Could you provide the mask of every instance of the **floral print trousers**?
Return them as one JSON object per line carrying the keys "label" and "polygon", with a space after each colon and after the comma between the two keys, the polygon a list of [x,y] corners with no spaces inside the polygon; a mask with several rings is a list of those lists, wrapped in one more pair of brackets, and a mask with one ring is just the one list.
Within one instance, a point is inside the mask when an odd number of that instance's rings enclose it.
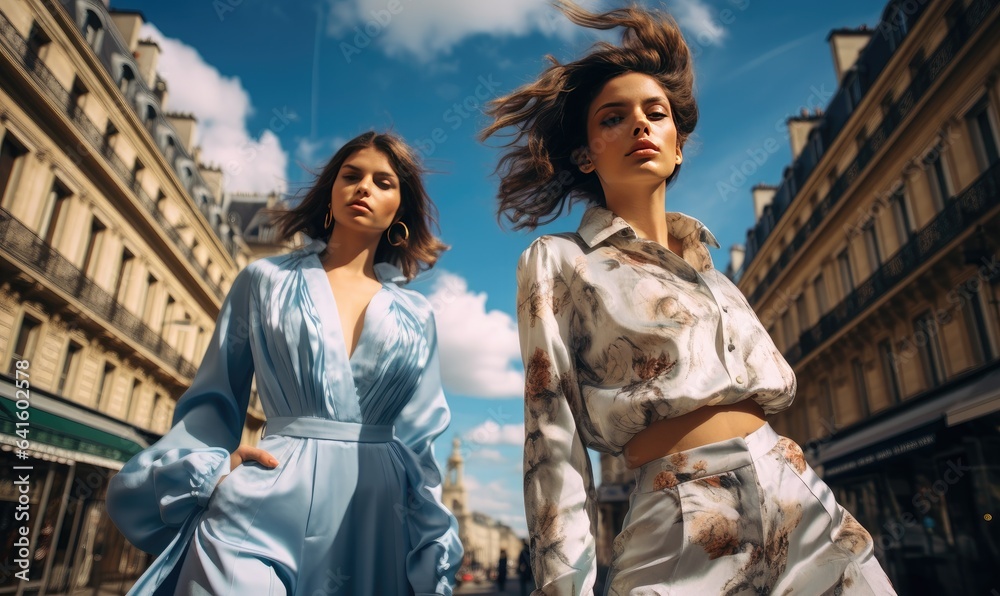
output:
{"label": "floral print trousers", "polygon": [[874,555],[872,537],[836,500],[833,492],[806,463],[801,447],[766,425],[744,438],[735,438],[676,453],[650,462],[636,469],[636,485],[622,532],[615,539],[606,592],[610,596],[689,595],[699,596],[763,594],[796,595],[877,595],[896,594]]}

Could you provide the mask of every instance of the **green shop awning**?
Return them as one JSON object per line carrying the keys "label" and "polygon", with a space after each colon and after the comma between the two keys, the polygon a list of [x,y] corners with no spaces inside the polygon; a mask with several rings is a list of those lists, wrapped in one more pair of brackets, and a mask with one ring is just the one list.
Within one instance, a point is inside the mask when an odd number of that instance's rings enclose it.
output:
{"label": "green shop awning", "polygon": [[[70,459],[88,461],[101,465],[114,465],[99,460],[111,460],[118,463],[117,467],[150,444],[131,427],[69,403],[58,400],[32,390],[28,408],[28,440],[33,450],[52,453],[46,446],[54,448]],[[0,383],[0,434],[3,443],[10,444],[22,438],[17,435],[18,409],[15,399],[15,388],[10,378],[1,378]]]}

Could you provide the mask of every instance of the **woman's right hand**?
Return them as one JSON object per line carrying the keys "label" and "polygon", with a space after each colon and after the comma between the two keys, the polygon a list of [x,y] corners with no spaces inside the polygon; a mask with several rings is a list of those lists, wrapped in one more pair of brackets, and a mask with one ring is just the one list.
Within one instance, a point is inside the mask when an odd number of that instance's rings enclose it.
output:
{"label": "woman's right hand", "polygon": [[[279,463],[276,458],[268,452],[262,449],[245,445],[241,445],[230,457],[230,471],[235,470],[235,468],[247,461],[255,461],[269,468],[275,468]],[[228,475],[221,478],[218,484],[222,483]]]}

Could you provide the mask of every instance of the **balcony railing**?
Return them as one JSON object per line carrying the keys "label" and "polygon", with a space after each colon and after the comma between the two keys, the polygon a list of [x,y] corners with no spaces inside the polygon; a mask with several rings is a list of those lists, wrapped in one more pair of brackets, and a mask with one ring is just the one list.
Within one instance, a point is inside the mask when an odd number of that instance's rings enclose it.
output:
{"label": "balcony railing", "polygon": [[[131,189],[138,203],[147,211],[176,246],[190,267],[197,273],[220,299],[224,296],[222,289],[213,281],[204,267],[200,265],[173,225],[168,222],[155,203],[138,184],[133,184],[133,173],[107,143],[102,133],[93,122],[73,100],[70,94],[59,82],[38,56],[28,46],[26,42],[14,28],[4,13],[0,10],[0,40],[22,63],[46,94],[54,103],[62,108],[79,133],[88,141],[96,153],[104,158],[105,162],[127,188]],[[70,158],[80,159],[80,155],[74,155]]]}
{"label": "balcony railing", "polygon": [[[797,232],[790,243],[781,251],[777,260],[748,298],[750,303],[756,305],[809,239],[835,205],[908,114],[931,87],[936,79],[950,66],[955,57],[1000,2],[1000,0],[974,0],[965,10],[937,48],[925,61],[905,91],[896,99],[878,127],[872,132],[854,160],[833,185],[827,195],[819,202],[809,218]],[[748,242],[745,270],[752,261],[772,230],[755,227],[751,230],[755,242]],[[774,213],[775,221],[780,221],[784,208]]]}
{"label": "balcony railing", "polygon": [[33,271],[48,282],[71,295],[101,319],[109,323],[125,337],[138,343],[152,352],[163,362],[187,380],[192,380],[197,368],[184,358],[157,333],[122,305],[69,261],[5,209],[0,209],[0,246],[14,257],[20,265]]}
{"label": "balcony railing", "polygon": [[877,270],[828,313],[821,317],[818,323],[800,335],[799,342],[785,353],[786,360],[793,365],[814,351],[828,339],[849,324],[875,302],[895,288],[922,265],[932,259],[946,246],[965,231],[975,226],[981,217],[1000,204],[1000,162],[997,162],[957,196],[927,225],[918,232]]}

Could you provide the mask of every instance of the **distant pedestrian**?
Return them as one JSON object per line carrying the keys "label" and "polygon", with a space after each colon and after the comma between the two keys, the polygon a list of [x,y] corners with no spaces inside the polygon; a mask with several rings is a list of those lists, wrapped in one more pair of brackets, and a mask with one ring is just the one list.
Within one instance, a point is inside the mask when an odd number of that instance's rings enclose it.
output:
{"label": "distant pedestrian", "polygon": [[506,549],[501,549],[497,570],[497,579],[498,592],[504,593],[508,570],[508,558]]}
{"label": "distant pedestrian", "polygon": [[520,553],[518,561],[518,569],[521,592],[521,596],[526,596],[527,592],[527,584],[533,579],[532,574],[530,554],[529,548],[527,540],[522,540],[522,550]]}

